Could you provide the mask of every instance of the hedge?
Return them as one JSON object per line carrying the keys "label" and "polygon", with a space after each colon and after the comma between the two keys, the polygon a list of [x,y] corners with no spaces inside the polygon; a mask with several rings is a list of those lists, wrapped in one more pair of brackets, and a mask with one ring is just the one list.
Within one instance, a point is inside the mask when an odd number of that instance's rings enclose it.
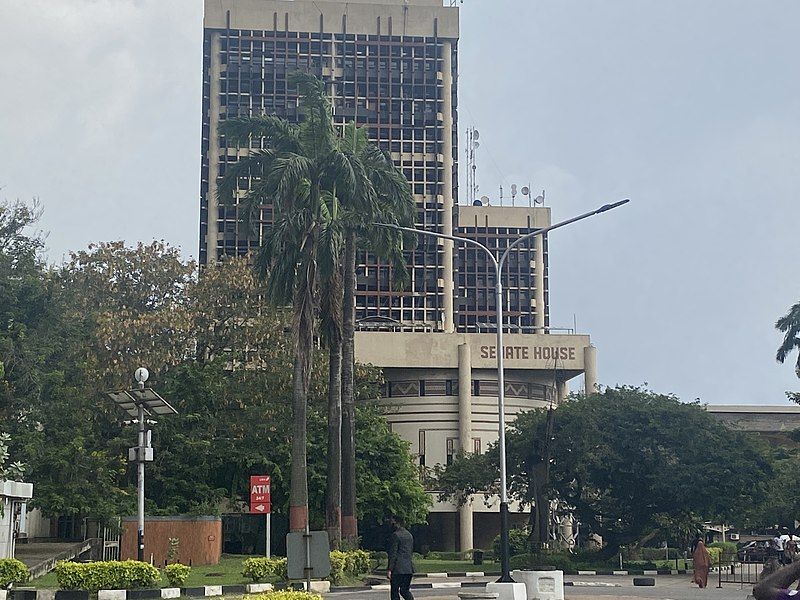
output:
{"label": "hedge", "polygon": [[10,558],[8,559],[0,559],[0,589],[6,589],[15,584],[20,585],[28,581],[30,574],[26,565],[17,559]]}
{"label": "hedge", "polygon": [[[357,576],[371,571],[371,558],[368,552],[360,550],[346,552],[334,551],[330,552],[331,573],[328,579],[334,584],[340,584],[346,575]],[[246,559],[243,563],[242,575],[251,578],[255,583],[267,579],[284,580],[288,578],[286,558],[276,558],[256,557]]]}
{"label": "hedge", "polygon": [[510,568],[513,570],[524,570],[540,566],[552,566],[557,570],[568,571],[573,570],[574,566],[571,558],[568,553],[536,554],[529,553],[512,556],[510,559]]}
{"label": "hedge", "polygon": [[288,564],[286,558],[276,558],[257,557],[244,560],[243,564],[242,575],[251,579],[255,582],[259,582],[267,579],[286,580],[288,577]]}
{"label": "hedge", "polygon": [[322,596],[312,592],[300,591],[282,590],[248,596],[248,600],[322,600]]}
{"label": "hedge", "polygon": [[191,571],[191,567],[178,563],[176,563],[167,565],[164,569],[164,574],[171,587],[184,587]]}
{"label": "hedge", "polygon": [[85,590],[95,592],[101,589],[126,589],[149,588],[157,587],[161,580],[161,576],[158,569],[148,563],[130,560],[125,561],[102,561],[86,563],[78,563],[63,561],[59,562],[54,569],[59,586],[64,590]]}

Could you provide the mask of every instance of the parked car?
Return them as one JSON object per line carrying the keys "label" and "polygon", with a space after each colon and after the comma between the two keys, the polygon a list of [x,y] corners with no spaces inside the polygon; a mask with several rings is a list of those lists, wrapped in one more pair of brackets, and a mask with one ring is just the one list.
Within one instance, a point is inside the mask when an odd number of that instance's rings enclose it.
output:
{"label": "parked car", "polygon": [[769,542],[751,541],[738,549],[737,554],[738,560],[741,562],[754,562],[761,563],[765,562],[769,551]]}

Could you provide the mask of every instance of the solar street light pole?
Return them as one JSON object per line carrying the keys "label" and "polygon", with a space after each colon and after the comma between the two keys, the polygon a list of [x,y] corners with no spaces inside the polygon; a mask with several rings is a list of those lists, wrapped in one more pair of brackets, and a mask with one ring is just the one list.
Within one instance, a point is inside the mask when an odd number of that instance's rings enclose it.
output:
{"label": "solar street light pole", "polygon": [[145,552],[144,539],[145,517],[145,463],[153,461],[153,451],[147,427],[148,423],[156,423],[146,419],[151,416],[178,414],[177,410],[152,389],[144,386],[149,377],[149,372],[144,367],[136,369],[135,376],[137,385],[134,389],[110,391],[105,394],[121,409],[127,413],[134,420],[124,422],[127,424],[138,423],[138,442],[136,446],[128,449],[128,463],[137,463],[137,489],[138,511],[137,542],[137,557],[138,561],[144,561]]}
{"label": "solar street light pole", "polygon": [[[145,415],[144,402],[139,402],[137,406],[138,412],[138,439],[137,460],[138,525],[137,534],[137,560],[144,562],[144,542],[145,520],[145,450],[146,438]],[[145,383],[149,376],[148,370],[140,368],[135,372],[135,377],[140,391],[144,391]]]}

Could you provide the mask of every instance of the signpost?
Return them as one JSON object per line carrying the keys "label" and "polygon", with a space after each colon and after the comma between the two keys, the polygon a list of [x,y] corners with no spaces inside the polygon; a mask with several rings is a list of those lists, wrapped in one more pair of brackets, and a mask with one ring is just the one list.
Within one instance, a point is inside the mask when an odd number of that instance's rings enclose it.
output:
{"label": "signpost", "polygon": [[271,558],[271,479],[269,475],[255,475],[250,477],[250,510],[251,514],[264,514],[266,517],[266,557]]}

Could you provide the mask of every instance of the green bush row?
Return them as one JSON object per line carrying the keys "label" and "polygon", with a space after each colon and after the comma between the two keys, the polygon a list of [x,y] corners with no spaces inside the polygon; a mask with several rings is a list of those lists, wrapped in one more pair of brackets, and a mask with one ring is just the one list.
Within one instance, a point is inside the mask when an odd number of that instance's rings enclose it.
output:
{"label": "green bush row", "polygon": [[275,591],[249,596],[248,595],[248,600],[322,600],[322,596],[312,592],[300,591],[282,590],[280,591]]}
{"label": "green bush row", "polygon": [[[472,560],[474,553],[478,548],[461,552],[451,552],[447,551],[441,552],[429,552],[423,556],[425,559],[430,560],[457,561],[461,561]],[[487,559],[487,555],[491,555],[491,552],[484,552],[484,559]]]}
{"label": "green bush row", "polygon": [[30,574],[26,565],[17,559],[10,558],[8,559],[0,559],[0,589],[6,589],[13,585],[21,585],[28,581]]}
{"label": "green bush row", "polygon": [[277,558],[256,557],[243,560],[242,575],[251,579],[255,582],[260,582],[266,579],[279,580],[286,580],[288,577],[288,564],[286,558]]}
{"label": "green bush row", "polygon": [[[335,584],[341,583],[346,576],[357,576],[371,571],[372,567],[370,553],[363,550],[355,550],[346,552],[334,551],[330,553],[331,568],[330,581]],[[287,558],[280,558],[255,557],[246,559],[243,563],[242,575],[251,579],[256,583],[267,579],[276,580],[284,580],[288,579],[287,568]]]}
{"label": "green bush row", "polygon": [[84,563],[79,563],[63,561],[59,562],[54,569],[59,586],[64,590],[86,590],[94,592],[101,589],[131,589],[156,587],[160,582],[161,576],[157,568],[147,563],[130,560],[126,561],[103,561]]}

